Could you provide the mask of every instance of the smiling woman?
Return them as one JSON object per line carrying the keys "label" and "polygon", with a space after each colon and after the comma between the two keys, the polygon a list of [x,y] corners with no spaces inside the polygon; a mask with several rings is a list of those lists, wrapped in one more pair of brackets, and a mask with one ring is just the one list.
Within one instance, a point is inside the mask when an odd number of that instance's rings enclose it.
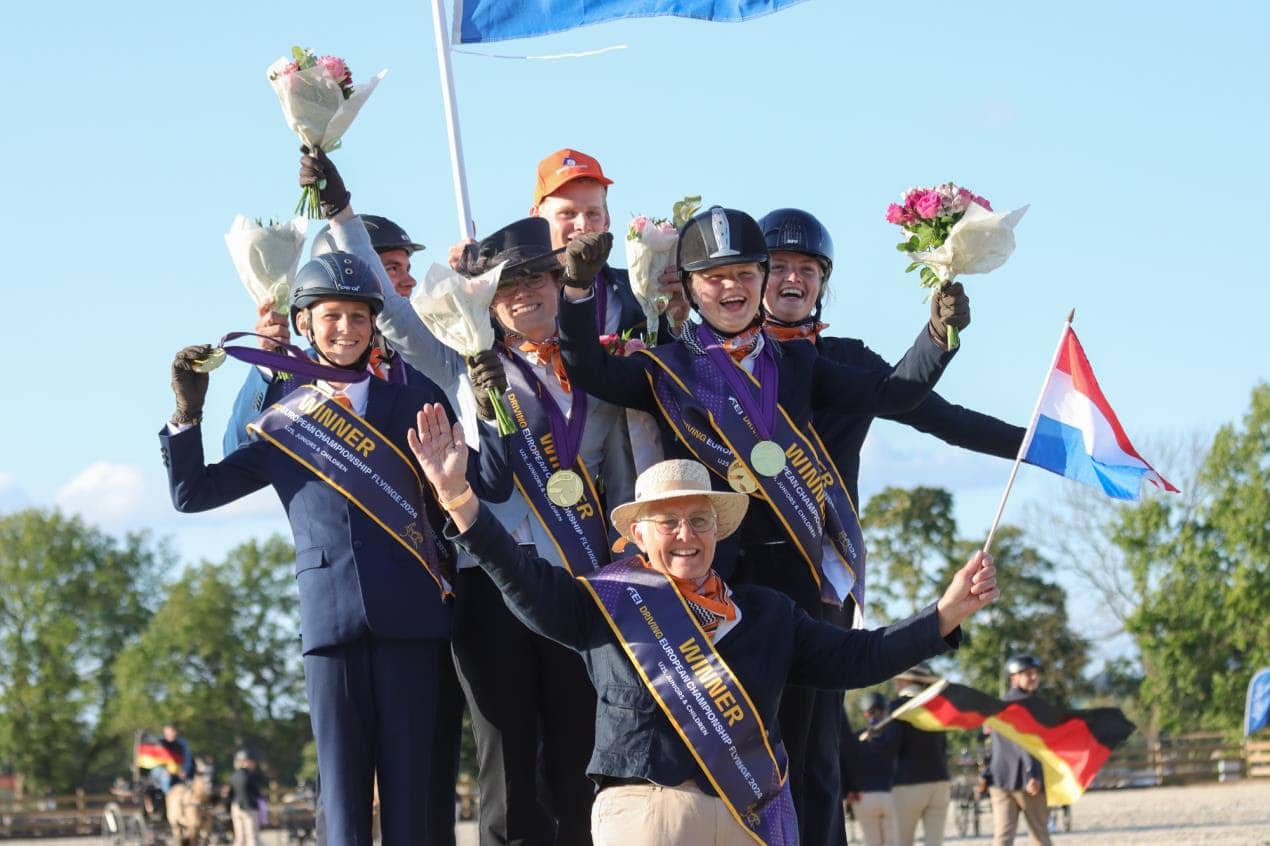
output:
{"label": "smiling woman", "polygon": [[[595,713],[595,746],[586,772],[600,789],[591,816],[591,837],[597,845],[786,842],[796,839],[796,819],[785,773],[786,752],[774,717],[786,683],[832,688],[865,686],[958,645],[960,621],[998,596],[991,560],[978,554],[962,568],[937,604],[888,629],[844,630],[813,619],[774,592],[743,585],[730,586],[713,568],[717,540],[729,537],[743,521],[750,499],[743,493],[712,490],[708,468],[693,460],[670,460],[653,465],[637,479],[634,499],[612,510],[613,527],[635,543],[641,553],[577,578],[528,552],[472,496],[458,496],[445,502],[460,544],[492,579],[507,606],[534,631],[580,653],[599,700]],[[466,450],[460,425],[451,426],[438,408],[425,407],[408,439],[425,475],[438,491],[461,487]]]}

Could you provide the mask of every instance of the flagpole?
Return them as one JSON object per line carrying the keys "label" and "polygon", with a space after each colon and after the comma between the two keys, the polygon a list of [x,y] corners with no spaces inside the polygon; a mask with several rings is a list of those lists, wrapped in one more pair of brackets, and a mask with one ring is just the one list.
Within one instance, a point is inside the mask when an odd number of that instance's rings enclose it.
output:
{"label": "flagpole", "polygon": [[441,90],[445,114],[453,179],[455,187],[457,211],[461,238],[472,239],[476,236],[471,216],[470,203],[466,178],[451,62],[449,37],[440,0],[432,0],[433,19],[437,54],[441,80]]}
{"label": "flagpole", "polygon": [[946,689],[949,683],[947,679],[940,679],[926,688],[919,694],[909,699],[909,701],[899,706],[886,717],[859,734],[859,741],[867,741],[871,733],[875,733],[904,714],[923,706]]}
{"label": "flagpole", "polygon": [[1005,505],[1024,457],[1027,453],[1035,433],[1035,429],[1040,415],[1041,404],[1062,350],[1064,341],[1074,318],[1074,307],[1067,316],[1053,357],[1035,404],[1034,409],[1011,471],[1010,475],[982,549],[984,555],[988,554],[1003,514]]}

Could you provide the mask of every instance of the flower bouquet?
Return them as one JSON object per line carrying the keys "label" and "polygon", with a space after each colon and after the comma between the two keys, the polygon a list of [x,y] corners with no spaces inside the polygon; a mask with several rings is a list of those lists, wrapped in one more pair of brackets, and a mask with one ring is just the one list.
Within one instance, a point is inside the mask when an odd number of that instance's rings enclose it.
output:
{"label": "flower bouquet", "polygon": [[287,314],[290,297],[290,285],[296,272],[306,238],[307,220],[301,216],[282,223],[272,220],[250,219],[240,214],[236,216],[224,238],[235,268],[248,293],[258,307],[272,299],[274,312]]}
{"label": "flower bouquet", "polygon": [[[411,296],[411,305],[426,327],[438,340],[467,358],[493,348],[495,337],[489,309],[506,261],[480,274],[468,277],[434,263]],[[493,404],[499,435],[514,434],[516,427],[502,395],[490,387],[489,394]]]}
{"label": "flower bouquet", "polygon": [[[374,89],[388,71],[382,70],[361,85],[353,85],[351,73],[343,59],[332,56],[319,57],[308,49],[294,46],[291,58],[281,57],[268,68],[267,75],[278,98],[288,125],[308,148],[330,152],[338,148],[342,137]],[[319,186],[308,186],[303,190],[295,212],[311,218],[320,217]]]}
{"label": "flower bouquet", "polygon": [[[886,220],[901,227],[907,238],[895,246],[912,260],[905,272],[920,269],[921,284],[933,291],[962,274],[987,273],[1001,266],[1013,252],[1015,244],[1013,230],[1028,208],[1024,206],[1008,213],[995,213],[988,201],[967,189],[948,182],[933,188],[917,187],[904,192],[899,203],[891,203],[886,212]],[[959,345],[956,327],[948,326],[948,345],[951,350]]]}
{"label": "flower bouquet", "polygon": [[661,294],[659,280],[661,275],[673,260],[679,230],[701,205],[701,196],[689,196],[674,204],[671,219],[635,216],[628,227],[625,243],[629,277],[632,290],[644,313],[646,320],[646,337],[649,344],[656,345],[659,318],[668,305],[668,298]]}

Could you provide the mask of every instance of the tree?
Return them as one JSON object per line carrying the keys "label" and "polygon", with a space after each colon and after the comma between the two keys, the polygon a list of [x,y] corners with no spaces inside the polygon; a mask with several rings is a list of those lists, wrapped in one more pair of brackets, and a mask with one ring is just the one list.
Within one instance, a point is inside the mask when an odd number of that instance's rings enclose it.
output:
{"label": "tree", "polygon": [[121,542],[59,512],[31,509],[0,517],[0,653],[0,760],[9,761],[29,784],[62,792],[72,789],[117,766],[127,743],[99,719],[118,691],[113,666],[117,655],[146,625],[152,612],[150,588],[173,559],[165,546],[153,544],[145,533],[128,534]]}
{"label": "tree", "polygon": [[888,487],[869,499],[863,514],[870,570],[867,583],[869,591],[885,605],[898,605],[904,614],[911,614],[925,604],[939,587],[934,578],[941,569],[952,548],[956,532],[952,494],[941,488],[917,487],[911,489]]}
{"label": "tree", "polygon": [[164,602],[141,637],[118,657],[117,669],[121,692],[111,716],[118,731],[154,730],[169,721],[177,725],[188,738],[195,753],[227,765],[235,747],[245,743],[255,746],[271,776],[291,779],[300,767],[302,749],[310,733],[304,698],[303,670],[299,646],[298,602],[290,563],[295,559],[290,545],[276,536],[262,543],[251,541],[234,548],[223,562],[194,565],[168,589]]}
{"label": "tree", "polygon": [[1245,689],[1252,671],[1270,662],[1270,443],[1270,385],[1262,383],[1253,389],[1250,409],[1240,426],[1229,424],[1219,429],[1199,474],[1194,509],[1173,498],[1156,497],[1124,511],[1113,538],[1124,556],[1140,600],[1127,625],[1139,645],[1146,673],[1141,693],[1160,730],[1234,729],[1240,722]]}
{"label": "tree", "polygon": [[[1066,706],[1090,689],[1083,676],[1088,660],[1089,642],[1069,626],[1066,590],[1051,581],[1055,565],[1024,540],[1021,530],[1004,524],[997,531],[992,549],[1001,597],[963,625],[963,644],[955,656],[967,684],[989,693],[1003,693],[1008,683],[1003,667],[1011,655],[1024,652],[1038,657],[1044,668],[1041,694],[1052,703]],[[945,583],[981,546],[981,542],[961,540],[943,576]]]}

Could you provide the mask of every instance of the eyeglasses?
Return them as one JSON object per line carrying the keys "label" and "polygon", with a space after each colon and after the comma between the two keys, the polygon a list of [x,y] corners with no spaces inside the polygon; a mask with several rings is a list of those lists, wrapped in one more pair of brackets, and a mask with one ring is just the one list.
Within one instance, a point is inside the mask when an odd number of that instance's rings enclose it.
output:
{"label": "eyeglasses", "polygon": [[515,295],[520,288],[532,291],[540,290],[552,279],[552,273],[541,273],[525,276],[515,277],[501,281],[495,292],[495,298],[509,298]]}
{"label": "eyeglasses", "polygon": [[717,527],[717,518],[714,513],[708,514],[696,514],[686,517],[679,517],[666,515],[642,518],[637,522],[648,522],[654,524],[661,535],[670,537],[677,534],[684,523],[696,534],[705,534],[713,532]]}

